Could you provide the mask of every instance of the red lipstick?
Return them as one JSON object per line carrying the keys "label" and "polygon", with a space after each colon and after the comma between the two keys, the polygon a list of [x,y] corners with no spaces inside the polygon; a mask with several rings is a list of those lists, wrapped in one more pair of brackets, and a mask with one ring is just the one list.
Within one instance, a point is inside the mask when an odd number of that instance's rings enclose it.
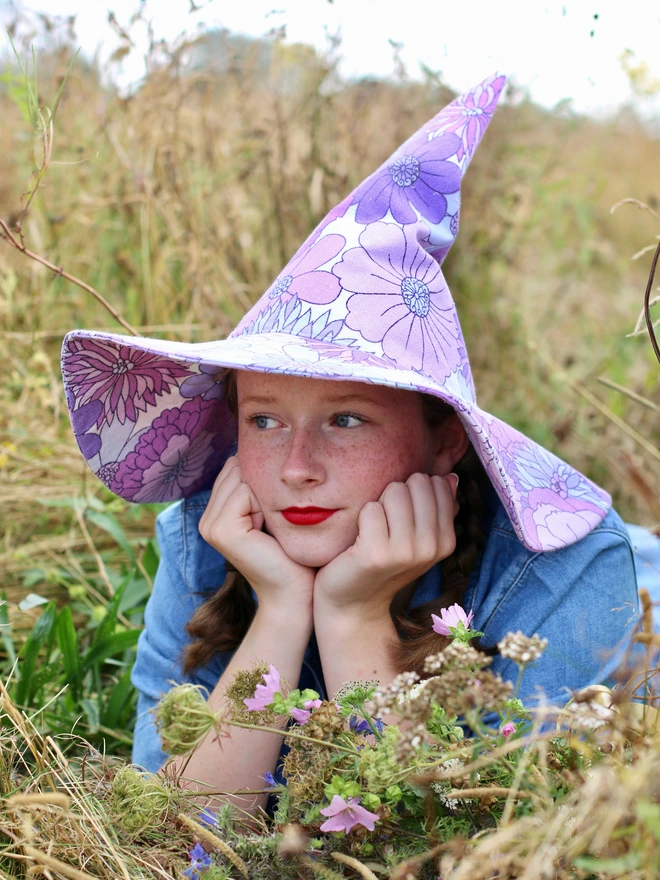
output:
{"label": "red lipstick", "polygon": [[296,525],[316,525],[326,520],[336,512],[336,509],[327,509],[315,507],[308,507],[302,508],[292,507],[281,511],[285,519],[289,522]]}

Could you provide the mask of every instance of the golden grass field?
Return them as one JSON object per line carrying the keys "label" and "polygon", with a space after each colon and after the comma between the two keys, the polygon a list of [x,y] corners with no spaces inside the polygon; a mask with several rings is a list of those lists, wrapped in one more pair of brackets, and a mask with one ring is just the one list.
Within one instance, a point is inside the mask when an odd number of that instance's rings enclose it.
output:
{"label": "golden grass field", "polygon": [[[223,337],[266,288],[319,220],[453,94],[429,71],[422,80],[340,82],[335,70],[337,46],[324,58],[305,47],[223,40],[226,61],[221,71],[182,65],[189,46],[153,47],[151,74],[131,97],[103,84],[107,73],[79,59],[68,78],[52,132],[48,167],[26,213],[24,209],[44,158],[42,141],[30,120],[22,80],[9,60],[0,81],[0,217],[15,236],[19,220],[26,248],[98,291],[126,321],[143,333],[193,341]],[[544,111],[511,86],[464,181],[461,231],[445,269],[462,321],[481,404],[559,454],[610,491],[623,518],[655,528],[660,524],[660,369],[645,333],[631,336],[641,308],[652,252],[660,231],[660,140],[627,109],[604,121],[577,116],[566,106]],[[112,497],[88,472],[70,431],[59,370],[61,338],[70,328],[123,329],[90,293],[0,240],[0,354],[4,367],[0,391],[0,577],[0,659],[5,670],[12,665],[3,620],[10,622],[17,649],[42,611],[17,606],[29,591],[54,600],[61,611],[71,602],[82,637],[93,636],[127,570],[151,580],[154,506],[134,507]],[[504,808],[502,824],[467,841],[459,830],[429,851],[444,875],[469,880],[498,878],[653,878],[660,869],[657,712],[622,702],[603,740],[575,737],[552,747],[537,729],[512,765],[515,742],[485,753],[506,782],[477,796]],[[143,782],[167,807],[138,847],[120,829],[129,802],[118,801],[116,769],[130,746],[128,723],[104,730],[90,704],[124,680],[99,662],[85,680],[80,702],[60,700],[64,719],[86,716],[77,729],[100,743],[106,733],[117,751],[91,752],[87,777],[63,754],[84,755],[87,744],[50,727],[36,710],[28,719],[14,683],[0,686],[0,877],[178,877],[189,861],[191,805],[153,781]],[[239,836],[225,816],[224,837],[250,861],[251,876],[267,878],[280,844],[273,837]],[[37,59],[40,105],[51,106],[74,53],[67,41]],[[302,855],[289,869],[311,877],[369,876],[342,851],[329,868]],[[429,854],[394,867],[388,877],[404,880],[431,865]],[[140,624],[132,609],[116,616],[118,636]],[[242,875],[232,858],[214,878]],[[642,634],[652,644],[650,612],[647,603]],[[53,669],[50,696],[61,687],[60,668]],[[31,662],[45,655],[37,643]]]}

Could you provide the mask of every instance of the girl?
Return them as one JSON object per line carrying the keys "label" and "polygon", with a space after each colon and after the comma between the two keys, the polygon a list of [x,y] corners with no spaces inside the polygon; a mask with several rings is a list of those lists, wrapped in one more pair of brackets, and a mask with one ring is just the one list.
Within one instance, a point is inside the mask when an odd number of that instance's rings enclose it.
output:
{"label": "girl", "polygon": [[[63,370],[74,432],[91,468],[117,495],[135,502],[178,501],[157,518],[162,559],[146,611],[132,680],[140,693],[133,758],[154,772],[165,762],[150,710],[173,682],[191,681],[204,685],[216,710],[236,672],[262,662],[275,665],[291,686],[311,687],[330,698],[346,680],[365,679],[388,683],[399,671],[422,668],[424,657],[444,644],[431,628],[431,613],[457,601],[472,612],[495,671],[513,678],[512,663],[497,655],[497,642],[510,630],[548,637],[547,654],[526,674],[524,700],[542,690],[551,702],[565,702],[571,690],[608,678],[616,667],[622,643],[639,610],[630,538],[605,492],[558,458],[478,406],[456,308],[439,267],[458,231],[460,181],[495,108],[504,80],[493,76],[447,106],[327,216],[227,340],[193,345],[78,331],[68,334],[63,347]],[[219,742],[209,735],[188,764],[187,775],[213,790],[261,789],[265,772],[275,769],[280,743],[271,733],[241,731]]]}

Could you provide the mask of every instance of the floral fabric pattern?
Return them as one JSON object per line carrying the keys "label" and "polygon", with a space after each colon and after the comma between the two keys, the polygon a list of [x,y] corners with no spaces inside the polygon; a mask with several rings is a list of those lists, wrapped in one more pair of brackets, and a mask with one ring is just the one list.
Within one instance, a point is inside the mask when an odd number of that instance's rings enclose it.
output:
{"label": "floral fabric pattern", "polygon": [[461,143],[456,153],[459,162],[465,159],[469,162],[491,119],[505,83],[505,77],[494,75],[465,94],[458,97],[438,114],[428,126],[432,138],[446,136],[447,132],[455,133],[460,139]]}
{"label": "floral fabric pattern", "polygon": [[165,410],[153,421],[151,427],[141,436],[136,448],[119,466],[111,485],[113,491],[132,501],[141,502],[170,501],[199,490],[206,484],[215,464],[219,464],[218,448],[214,448],[216,436],[209,417],[217,411],[211,403],[196,398],[180,406]]}
{"label": "floral fabric pattern", "polygon": [[77,337],[69,339],[68,346],[63,355],[63,362],[67,377],[67,386],[80,405],[95,400],[103,403],[97,419],[98,428],[104,420],[110,426],[115,418],[122,424],[126,421],[136,422],[140,411],[145,412],[148,406],[156,406],[156,398],[168,392],[178,379],[187,376],[190,371],[188,367],[168,358],[160,357],[124,346],[109,345],[97,339]]}
{"label": "floral fabric pattern", "polygon": [[454,317],[455,307],[439,266],[418,244],[416,227],[401,228],[392,224],[376,223],[368,226],[360,236],[360,247],[347,251],[334,269],[346,291],[355,294],[348,298],[346,325],[359,332],[368,341],[381,343],[384,354],[401,368],[415,370],[441,382],[460,365],[458,346],[461,335]]}
{"label": "floral fabric pattern", "polygon": [[430,143],[420,138],[412,138],[378,171],[367,179],[354,193],[354,200],[358,205],[355,217],[357,223],[367,224],[382,220],[389,211],[396,223],[404,225],[414,223],[418,220],[418,214],[429,223],[438,224],[447,214],[447,194],[458,192],[460,187],[461,169],[457,164],[446,160],[455,155],[461,146],[461,139],[453,134],[441,135]]}

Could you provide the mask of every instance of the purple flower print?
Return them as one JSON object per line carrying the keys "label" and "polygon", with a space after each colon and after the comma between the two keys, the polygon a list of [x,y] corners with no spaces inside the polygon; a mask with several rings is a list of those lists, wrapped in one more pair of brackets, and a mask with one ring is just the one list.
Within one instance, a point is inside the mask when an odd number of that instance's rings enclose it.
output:
{"label": "purple flower print", "polygon": [[298,252],[278,277],[267,293],[270,299],[280,298],[286,301],[296,294],[302,301],[322,305],[330,304],[339,296],[340,286],[335,276],[326,271],[319,271],[319,267],[336,257],[346,243],[344,237],[336,234],[329,234],[318,239],[307,249]]}
{"label": "purple flower print", "polygon": [[217,449],[217,436],[213,429],[217,411],[215,403],[196,398],[186,402],[181,406],[164,410],[152,423],[149,429],[141,435],[136,447],[119,465],[111,487],[116,494],[134,502],[171,501],[200,490],[210,478],[213,468],[218,464],[221,451]]}
{"label": "purple flower print", "polygon": [[526,508],[523,513],[524,525],[530,542],[536,545],[534,549],[543,550],[558,549],[576,542],[590,532],[601,521],[604,511],[590,500],[569,497],[563,498],[550,489],[534,489],[529,494]]}
{"label": "purple flower print", "polygon": [[287,301],[276,300],[260,313],[254,315],[250,323],[246,324],[241,323],[233,333],[232,337],[240,335],[252,335],[262,333],[282,333],[329,343],[333,342],[350,346],[354,344],[354,340],[337,338],[344,325],[343,321],[337,319],[331,321],[329,309],[316,317],[313,316],[311,307],[304,309],[301,300],[295,295]]}
{"label": "purple flower print", "polygon": [[461,144],[460,138],[453,134],[448,134],[436,138],[431,142],[414,137],[401,147],[386,164],[365,180],[354,192],[352,201],[357,202],[356,223],[367,224],[382,220],[389,210],[395,221],[402,225],[414,223],[418,220],[417,212],[430,223],[437,224],[444,218],[447,212],[446,194],[457,192],[460,187],[461,171],[458,165],[445,160],[455,155]]}
{"label": "purple flower print", "polygon": [[104,464],[96,474],[96,475],[106,486],[110,488],[119,468],[119,462],[113,462]]}
{"label": "purple flower print", "polygon": [[95,338],[76,338],[68,341],[63,361],[68,385],[77,401],[82,404],[97,400],[103,405],[95,423],[100,428],[104,420],[111,426],[115,416],[122,425],[127,421],[136,422],[140,411],[145,411],[148,405],[155,406],[157,397],[169,391],[179,378],[189,375],[190,369],[170,358]]}
{"label": "purple flower print", "polygon": [[343,288],[354,293],[347,301],[348,313],[345,324],[371,342],[381,342],[384,355],[402,369],[412,369],[441,382],[461,364],[458,346],[461,335],[455,316],[455,307],[438,264],[418,246],[417,235],[414,227],[401,228],[393,224],[375,223],[365,228],[359,239],[361,247],[348,250],[333,270],[339,276]]}
{"label": "purple flower print", "polygon": [[87,461],[95,456],[100,450],[102,443],[101,437],[97,434],[88,433],[98,420],[103,410],[103,404],[97,400],[91,401],[74,410],[75,400],[73,393],[67,388],[66,394],[71,416],[71,422],[74,435],[83,456]]}
{"label": "purple flower print", "polygon": [[514,481],[518,489],[529,491],[535,488],[550,488],[562,498],[573,497],[579,497],[589,493],[589,489],[583,477],[569,466],[539,446],[533,446],[524,440],[508,450],[510,458],[514,466],[513,471]]}
{"label": "purple flower print", "polygon": [[185,379],[181,385],[179,390],[182,397],[189,398],[200,397],[204,400],[222,399],[224,393],[223,378],[227,371],[224,367],[200,363],[199,368],[200,372]]}
{"label": "purple flower print", "polygon": [[445,136],[449,132],[453,132],[460,137],[461,143],[457,151],[459,162],[465,156],[471,158],[490,121],[505,83],[505,77],[500,76],[489,78],[467,93],[458,97],[435,117],[428,126],[432,138]]}

